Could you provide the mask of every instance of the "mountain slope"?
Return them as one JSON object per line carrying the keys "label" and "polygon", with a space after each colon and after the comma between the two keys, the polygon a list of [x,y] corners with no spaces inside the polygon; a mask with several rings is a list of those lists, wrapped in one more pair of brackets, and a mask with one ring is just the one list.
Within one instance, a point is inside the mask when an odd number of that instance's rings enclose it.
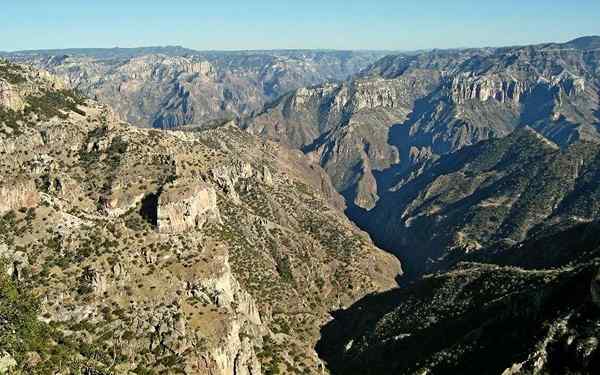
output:
{"label": "mountain slope", "polygon": [[577,374],[593,374],[600,364],[600,353],[597,340],[600,311],[597,296],[598,248],[596,248],[596,261],[568,268],[545,270],[523,270],[518,268],[479,264],[460,264],[449,272],[430,276],[406,288],[380,295],[367,297],[347,311],[338,314],[337,318],[325,328],[318,349],[334,374],[454,374],[529,374],[536,373]]}
{"label": "mountain slope", "polygon": [[600,252],[598,173],[600,147],[598,143],[576,142],[562,149],[530,128],[522,128],[503,138],[484,141],[427,163],[393,191],[387,192],[372,211],[363,210],[359,217],[376,242],[397,250],[412,277],[398,289],[366,297],[349,308],[333,313],[334,319],[323,328],[317,350],[333,374],[594,374],[600,363],[598,342],[600,314],[599,284]]}
{"label": "mountain slope", "polygon": [[18,52],[7,55],[10,59],[43,68],[65,79],[70,87],[113,107],[128,122],[141,127],[170,128],[193,123],[201,123],[215,119],[245,116],[284,93],[302,86],[316,84],[331,80],[341,80],[357,72],[382,56],[380,52],[324,51],[291,50],[287,51],[207,52],[189,50],[179,47],[156,47],[135,49],[61,50]]}
{"label": "mountain slope", "polygon": [[528,126],[562,147],[578,140],[599,141],[600,51],[594,47],[595,37],[563,44],[548,44],[535,46],[437,51],[385,57],[355,77],[351,82],[303,88],[284,96],[265,108],[245,125],[249,131],[300,148],[321,164],[331,177],[336,187],[352,204],[365,209],[374,209],[381,194],[392,188],[424,162],[486,139],[505,136],[518,128]]}
{"label": "mountain slope", "polygon": [[593,221],[600,217],[598,181],[600,161],[600,145],[596,143],[578,142],[562,150],[531,129],[519,130],[504,138],[487,141],[468,147],[430,163],[396,189],[383,195],[377,207],[370,211],[355,212],[356,221],[383,247],[396,250],[411,271],[418,272],[442,266],[457,257],[497,244],[511,245],[551,226]]}
{"label": "mountain slope", "polygon": [[0,278],[0,305],[0,315],[7,316],[11,329],[0,328],[0,362],[16,367],[22,373],[138,373],[181,372],[199,374],[319,373],[321,365],[313,349],[329,310],[349,305],[367,293],[392,287],[400,268],[395,258],[377,249],[366,236],[342,215],[343,203],[324,172],[298,152],[255,138],[231,123],[205,131],[168,132],[135,128],[121,121],[107,108],[64,89],[62,83],[46,72],[0,61],[0,204],[0,259],[11,278]]}

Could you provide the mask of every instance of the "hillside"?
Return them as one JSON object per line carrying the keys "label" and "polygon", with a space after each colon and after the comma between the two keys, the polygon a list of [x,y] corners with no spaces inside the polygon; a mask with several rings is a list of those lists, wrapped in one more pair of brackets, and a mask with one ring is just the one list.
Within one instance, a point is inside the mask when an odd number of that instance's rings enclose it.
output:
{"label": "hillside", "polygon": [[395,250],[411,272],[419,272],[439,268],[468,254],[493,246],[511,246],[553,226],[567,226],[595,220],[600,217],[600,191],[598,185],[600,161],[600,144],[579,141],[563,149],[549,142],[533,130],[526,128],[517,131],[504,138],[485,141],[443,157],[423,167],[419,173],[382,197],[377,207],[370,211],[362,210],[354,214],[358,223],[370,233],[377,243],[386,248]]}
{"label": "hillside", "polygon": [[0,234],[0,256],[9,277],[0,276],[0,348],[0,364],[15,367],[19,373],[111,373],[263,374],[286,373],[320,373],[322,366],[313,349],[330,310],[345,307],[368,293],[393,287],[400,268],[396,259],[380,250],[342,214],[343,202],[324,172],[298,151],[255,138],[232,123],[202,131],[170,132],[136,128],[122,121],[108,108],[66,89],[62,81],[43,71],[2,61],[0,65]]}
{"label": "hillside", "polygon": [[462,263],[446,273],[432,275],[405,288],[366,298],[347,310],[336,315],[336,319],[324,328],[323,337],[318,347],[321,355],[335,374],[513,374],[593,374],[600,364],[600,355],[597,338],[599,334],[597,322],[600,317],[600,303],[598,299],[598,246],[595,247],[595,261],[556,269],[524,270],[520,268],[472,263]]}
{"label": "hillside", "polygon": [[598,344],[600,309],[599,289],[600,249],[598,175],[600,144],[587,142],[576,142],[562,149],[528,127],[503,138],[483,141],[428,163],[397,189],[384,195],[375,209],[362,212],[361,221],[379,244],[397,250],[411,278],[404,279],[399,289],[368,296],[347,309],[334,312],[334,319],[323,328],[317,350],[333,374],[497,374],[514,375],[537,374],[594,374],[600,363]]}

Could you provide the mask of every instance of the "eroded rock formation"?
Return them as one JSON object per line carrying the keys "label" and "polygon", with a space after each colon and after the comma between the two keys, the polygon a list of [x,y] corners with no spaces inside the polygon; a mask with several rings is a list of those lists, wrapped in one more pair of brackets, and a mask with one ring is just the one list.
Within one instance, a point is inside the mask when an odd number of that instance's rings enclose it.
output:
{"label": "eroded rock formation", "polygon": [[182,232],[193,229],[202,229],[205,224],[210,222],[217,223],[221,222],[219,210],[217,206],[217,195],[215,189],[208,185],[189,180],[190,181],[179,181],[174,184],[167,185],[160,194],[158,205],[157,220],[158,230],[163,233],[175,233]]}

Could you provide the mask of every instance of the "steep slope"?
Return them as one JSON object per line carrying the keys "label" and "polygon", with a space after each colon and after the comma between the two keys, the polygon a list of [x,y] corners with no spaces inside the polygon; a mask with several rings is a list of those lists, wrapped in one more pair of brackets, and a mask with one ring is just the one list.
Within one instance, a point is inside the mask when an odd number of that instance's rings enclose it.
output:
{"label": "steep slope", "polygon": [[380,245],[397,251],[409,270],[416,273],[443,266],[464,255],[497,244],[511,245],[551,226],[568,225],[595,220],[600,217],[600,191],[598,186],[600,159],[600,144],[579,141],[561,150],[533,130],[525,127],[504,138],[487,141],[468,147],[430,163],[417,174],[383,196],[375,210],[356,212],[356,219]]}
{"label": "steep slope", "polygon": [[231,124],[204,131],[170,132],[139,129],[122,122],[107,108],[64,89],[60,82],[45,72],[0,61],[0,215],[0,259],[11,278],[0,277],[0,316],[9,324],[0,330],[0,363],[24,373],[158,373],[219,374],[320,373],[321,366],[313,348],[330,309],[346,306],[368,293],[393,287],[400,268],[395,258],[377,249],[366,235],[349,222],[341,212],[343,201],[333,188],[326,174],[299,152],[254,137]]}
{"label": "steep slope", "polygon": [[290,90],[327,81],[345,79],[384,55],[378,52],[324,51],[260,51],[238,52],[203,52],[174,47],[158,48],[91,50],[68,50],[17,52],[8,56],[15,61],[34,64],[64,78],[69,86],[110,105],[128,122],[141,127],[169,128],[216,119],[244,116],[260,108],[267,102]]}
{"label": "steep slope", "polygon": [[363,212],[361,218],[376,240],[390,248],[399,249],[401,259],[415,278],[396,290],[368,296],[348,309],[336,312],[333,320],[324,327],[317,349],[333,374],[594,374],[600,366],[600,349],[598,345],[600,313],[599,285],[600,253],[600,197],[598,193],[600,144],[587,142],[576,142],[562,149],[532,129],[523,127],[504,138],[484,141],[428,163],[392,191],[383,196],[375,209]]}
{"label": "steep slope", "polygon": [[366,209],[374,208],[381,194],[394,186],[423,162],[490,138],[505,136],[517,128],[528,126],[562,147],[578,140],[599,141],[600,50],[595,48],[598,38],[591,37],[566,43],[519,47],[439,51],[385,57],[347,83],[322,85],[300,89],[267,106],[245,125],[253,134],[259,134],[301,149],[321,164],[331,177],[337,189],[354,205]]}
{"label": "steep slope", "polygon": [[600,365],[600,351],[598,347],[600,308],[597,297],[597,274],[600,263],[597,258],[594,262],[561,269],[539,270],[524,270],[519,268],[470,263],[460,264],[450,272],[430,276],[404,289],[366,298],[349,310],[339,314],[325,329],[318,349],[335,374],[593,374]]}

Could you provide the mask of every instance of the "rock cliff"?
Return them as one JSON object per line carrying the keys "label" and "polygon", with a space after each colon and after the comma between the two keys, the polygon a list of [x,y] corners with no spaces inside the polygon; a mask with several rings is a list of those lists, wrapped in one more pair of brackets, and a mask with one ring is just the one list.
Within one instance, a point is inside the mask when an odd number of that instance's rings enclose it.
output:
{"label": "rock cliff", "polygon": [[0,187],[0,214],[3,214],[9,211],[24,208],[34,208],[38,206],[40,201],[39,193],[33,181],[30,180],[26,181],[15,181],[7,180]]}
{"label": "rock cliff", "polygon": [[178,181],[178,185],[167,185],[160,194],[158,203],[157,214],[157,226],[159,231],[164,233],[173,232],[183,232],[192,229],[201,229],[207,223],[212,221],[218,223],[221,221],[218,207],[217,206],[217,195],[215,189],[209,186],[205,186],[193,181]]}

